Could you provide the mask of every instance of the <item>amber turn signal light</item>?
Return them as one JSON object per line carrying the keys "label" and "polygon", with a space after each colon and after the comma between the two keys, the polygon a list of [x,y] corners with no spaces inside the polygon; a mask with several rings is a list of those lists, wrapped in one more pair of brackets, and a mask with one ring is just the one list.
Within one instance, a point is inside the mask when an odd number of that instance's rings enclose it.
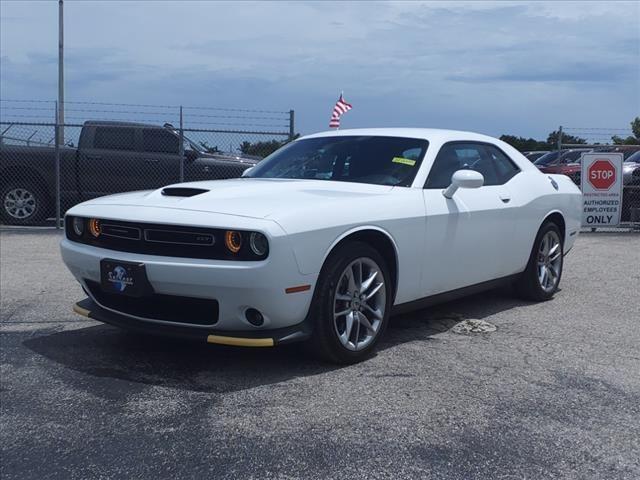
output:
{"label": "amber turn signal light", "polygon": [[234,254],[239,252],[241,248],[242,244],[242,236],[240,232],[236,231],[226,231],[225,236],[225,243],[227,248]]}
{"label": "amber turn signal light", "polygon": [[97,238],[101,233],[101,228],[100,221],[97,219],[93,218],[89,220],[88,225],[89,232],[95,237]]}

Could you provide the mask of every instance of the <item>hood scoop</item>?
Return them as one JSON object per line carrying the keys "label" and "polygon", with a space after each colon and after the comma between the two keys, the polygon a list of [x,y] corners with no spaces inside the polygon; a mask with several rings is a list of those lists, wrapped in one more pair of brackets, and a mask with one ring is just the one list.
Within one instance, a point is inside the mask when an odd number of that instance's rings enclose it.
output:
{"label": "hood scoop", "polygon": [[204,193],[208,192],[210,190],[198,188],[180,187],[168,187],[162,189],[161,193],[165,196],[182,197],[192,197]]}

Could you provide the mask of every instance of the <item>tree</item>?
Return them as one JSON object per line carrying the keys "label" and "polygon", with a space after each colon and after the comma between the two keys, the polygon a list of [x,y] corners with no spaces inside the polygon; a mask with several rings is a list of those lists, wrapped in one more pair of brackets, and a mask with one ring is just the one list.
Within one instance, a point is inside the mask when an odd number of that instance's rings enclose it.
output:
{"label": "tree", "polygon": [[544,142],[536,140],[532,138],[527,138],[510,135],[502,135],[499,139],[511,145],[515,148],[520,151],[527,151],[548,150],[549,146]]}
{"label": "tree", "polygon": [[221,153],[221,151],[216,144],[216,146],[211,146],[205,141],[201,141],[200,144],[205,150],[208,153],[214,154],[219,153]]}
{"label": "tree", "polygon": [[611,137],[613,143],[619,145],[640,145],[640,117],[636,117],[635,119],[630,122],[632,133],[633,131],[633,136],[628,136],[625,138],[615,135]]}
{"label": "tree", "polygon": [[[281,147],[289,143],[289,139],[282,141],[274,139],[267,141],[261,141],[253,143],[248,141],[241,142],[240,150],[243,154],[262,157],[266,157]],[[297,139],[301,134],[296,134],[292,139]]]}
{"label": "tree", "polygon": [[274,139],[269,141],[261,141],[253,143],[248,141],[244,141],[240,146],[240,149],[243,154],[256,156],[265,157],[272,153],[279,148],[285,143]]}
{"label": "tree", "polygon": [[[531,138],[520,137],[512,135],[503,135],[499,138],[520,151],[552,150],[557,149],[558,131],[553,131],[548,136],[546,141],[542,141]],[[568,135],[563,132],[562,139],[562,144],[587,144],[586,140],[576,136]]]}
{"label": "tree", "polygon": [[[563,132],[562,135],[562,144],[585,144],[587,143],[586,139],[579,137],[567,134]],[[555,130],[549,134],[547,138],[547,144],[552,148],[557,147],[558,139],[559,132]]]}

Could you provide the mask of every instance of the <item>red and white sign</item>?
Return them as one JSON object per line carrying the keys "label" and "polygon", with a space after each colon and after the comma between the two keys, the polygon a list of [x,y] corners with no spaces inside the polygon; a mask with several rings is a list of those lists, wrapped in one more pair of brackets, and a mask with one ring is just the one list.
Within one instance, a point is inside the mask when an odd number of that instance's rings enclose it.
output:
{"label": "red and white sign", "polygon": [[597,159],[588,167],[587,176],[588,181],[595,190],[609,190],[614,184],[616,180],[616,169],[613,163],[607,159]]}
{"label": "red and white sign", "polygon": [[622,202],[622,177],[623,153],[583,153],[581,159],[581,170],[583,201],[582,225],[589,227],[599,227],[614,226],[619,225]]}

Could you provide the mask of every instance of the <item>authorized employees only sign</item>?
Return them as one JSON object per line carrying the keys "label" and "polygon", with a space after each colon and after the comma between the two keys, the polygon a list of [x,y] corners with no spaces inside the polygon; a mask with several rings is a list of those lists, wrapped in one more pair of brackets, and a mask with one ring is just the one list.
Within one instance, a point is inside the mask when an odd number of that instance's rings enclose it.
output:
{"label": "authorized employees only sign", "polygon": [[615,226],[619,224],[622,204],[622,177],[623,153],[583,153],[581,159],[581,187],[583,195],[583,202],[582,225],[588,227],[600,227]]}

